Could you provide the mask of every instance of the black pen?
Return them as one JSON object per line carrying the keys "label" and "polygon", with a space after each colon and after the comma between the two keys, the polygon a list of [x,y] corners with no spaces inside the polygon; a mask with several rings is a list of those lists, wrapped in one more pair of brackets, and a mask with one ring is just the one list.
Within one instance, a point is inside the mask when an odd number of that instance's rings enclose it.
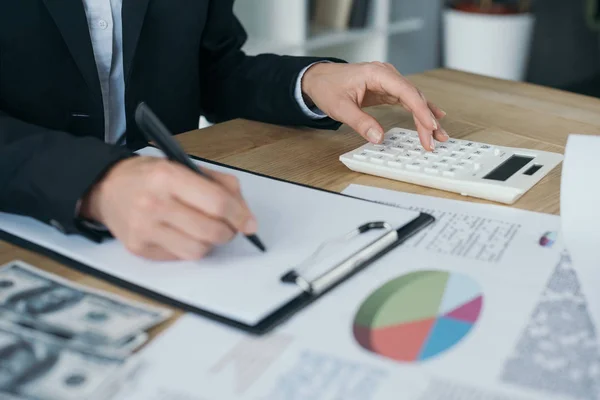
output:
{"label": "black pen", "polygon": [[[135,119],[138,126],[149,141],[154,141],[165,155],[170,160],[181,164],[189,168],[210,181],[217,183],[210,175],[204,173],[189,157],[172,137],[172,135],[166,127],[147,105],[142,101],[138,106],[135,113]],[[266,248],[257,235],[246,235],[247,239],[259,249],[264,252]]]}

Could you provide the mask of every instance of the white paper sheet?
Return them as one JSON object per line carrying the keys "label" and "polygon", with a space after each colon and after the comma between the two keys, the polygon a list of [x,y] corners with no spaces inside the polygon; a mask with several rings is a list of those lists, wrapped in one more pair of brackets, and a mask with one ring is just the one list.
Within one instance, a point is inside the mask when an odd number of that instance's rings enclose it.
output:
{"label": "white paper sheet", "polygon": [[580,277],[584,293],[588,299],[592,316],[596,326],[600,328],[600,170],[600,160],[598,154],[600,150],[600,136],[570,135],[567,143],[561,183],[561,215],[563,235],[575,267]]}
{"label": "white paper sheet", "polygon": [[[240,332],[191,315],[185,316],[141,353],[145,368],[117,397],[123,400],[205,400],[211,399],[314,400],[456,400],[478,400],[575,399],[590,398],[591,382],[598,381],[600,365],[586,334],[569,331],[582,320],[572,314],[564,317],[570,324],[559,332],[549,332],[554,320],[572,308],[570,300],[578,295],[560,286],[569,270],[560,237],[553,244],[539,239],[560,228],[559,217],[496,206],[480,205],[356,186],[351,186],[345,193],[397,204],[413,209],[425,208],[439,217],[439,222],[389,257],[384,258],[319,300],[273,333],[262,337],[251,337]],[[363,348],[354,336],[353,325],[357,312],[368,297],[387,282],[408,273],[426,270],[440,270],[463,275],[473,280],[484,297],[483,309],[472,330],[458,343],[434,357],[419,362],[397,361]],[[466,294],[473,286],[466,285],[459,294]],[[559,304],[548,308],[556,297]],[[403,340],[393,338],[393,343],[402,344]],[[576,300],[573,307],[583,309]]]}
{"label": "white paper sheet", "polygon": [[[0,229],[45,247],[106,273],[188,304],[253,325],[300,293],[296,286],[280,283],[280,277],[310,256],[322,242],[338,237],[370,221],[388,221],[392,226],[401,227],[419,215],[413,211],[399,212],[393,208],[329,193],[212,165],[203,165],[208,168],[231,173],[239,178],[242,191],[259,222],[259,235],[269,250],[262,254],[240,235],[229,244],[218,248],[208,257],[197,262],[182,262],[154,263],[132,255],[118,240],[97,244],[77,236],[65,236],[54,229],[30,218],[0,213]],[[381,235],[381,232],[368,233],[353,241],[351,246],[341,248],[336,255],[340,261]],[[161,156],[158,150],[151,148],[140,151],[142,155]]]}

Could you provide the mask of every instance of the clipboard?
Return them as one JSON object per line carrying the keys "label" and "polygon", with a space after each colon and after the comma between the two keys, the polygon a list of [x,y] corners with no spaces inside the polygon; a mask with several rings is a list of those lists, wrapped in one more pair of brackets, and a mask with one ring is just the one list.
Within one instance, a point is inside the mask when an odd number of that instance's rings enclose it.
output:
{"label": "clipboard", "polygon": [[246,327],[250,333],[263,334],[267,333],[302,309],[337,287],[414,236],[434,222],[435,218],[429,214],[421,213],[418,217],[408,224],[398,229],[394,229],[383,221],[372,222],[359,227],[354,231],[348,233],[348,235],[359,235],[374,229],[388,229],[381,237],[355,252],[353,255],[312,280],[306,279],[299,271],[292,269],[280,278],[282,283],[298,285],[302,289],[303,293],[264,319],[257,325],[253,327]]}
{"label": "clipboard", "polygon": [[[330,243],[321,243],[312,254],[308,254],[304,262],[289,269],[281,274],[272,276],[279,285],[297,288],[299,293],[291,298],[255,323],[251,324],[177,299],[173,296],[165,295],[144,285],[119,277],[67,255],[62,251],[40,244],[40,240],[32,240],[25,235],[4,230],[2,217],[0,214],[0,239],[47,256],[74,269],[107,281],[123,288],[140,294],[164,304],[211,319],[217,322],[257,335],[266,334],[299,312],[372,264],[417,234],[435,221],[434,217],[425,213],[418,213],[415,218],[402,226],[396,227],[385,221],[371,221],[355,227],[338,238],[331,238],[331,242],[349,242],[368,233],[380,233],[377,237],[364,246],[353,249],[351,254],[340,262],[332,265],[314,278],[307,276],[306,271],[312,267],[311,260],[318,257],[321,252],[326,251]],[[374,202],[264,175],[196,157],[189,156],[197,161],[249,174],[258,177],[304,188],[361,201],[367,204]],[[46,229],[50,229],[45,224],[39,223]]]}

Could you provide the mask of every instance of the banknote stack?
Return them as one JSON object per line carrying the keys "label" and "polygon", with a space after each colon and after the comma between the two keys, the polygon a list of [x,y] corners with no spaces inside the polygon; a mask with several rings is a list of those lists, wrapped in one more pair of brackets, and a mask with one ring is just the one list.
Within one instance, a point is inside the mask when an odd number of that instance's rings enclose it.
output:
{"label": "banknote stack", "polygon": [[169,318],[172,311],[134,302],[109,293],[102,292],[78,285],[19,261],[15,261],[0,267],[0,400],[105,400],[110,398],[135,367],[135,358],[130,354],[147,340],[149,329]]}

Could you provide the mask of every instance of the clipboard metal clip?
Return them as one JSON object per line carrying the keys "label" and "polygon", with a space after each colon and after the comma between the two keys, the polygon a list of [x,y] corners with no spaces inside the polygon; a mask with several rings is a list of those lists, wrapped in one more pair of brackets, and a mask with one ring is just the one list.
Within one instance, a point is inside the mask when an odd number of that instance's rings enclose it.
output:
{"label": "clipboard metal clip", "polygon": [[[318,296],[332,286],[361,267],[367,262],[393,244],[397,241],[399,237],[398,233],[389,223],[383,222],[369,222],[351,231],[340,237],[321,244],[317,250],[305,261],[296,269],[291,270],[281,277],[281,282],[298,285],[305,293]],[[344,242],[372,230],[385,230],[384,234],[350,256],[340,263],[311,281],[304,276],[304,273],[312,266],[324,249],[336,243]]]}

